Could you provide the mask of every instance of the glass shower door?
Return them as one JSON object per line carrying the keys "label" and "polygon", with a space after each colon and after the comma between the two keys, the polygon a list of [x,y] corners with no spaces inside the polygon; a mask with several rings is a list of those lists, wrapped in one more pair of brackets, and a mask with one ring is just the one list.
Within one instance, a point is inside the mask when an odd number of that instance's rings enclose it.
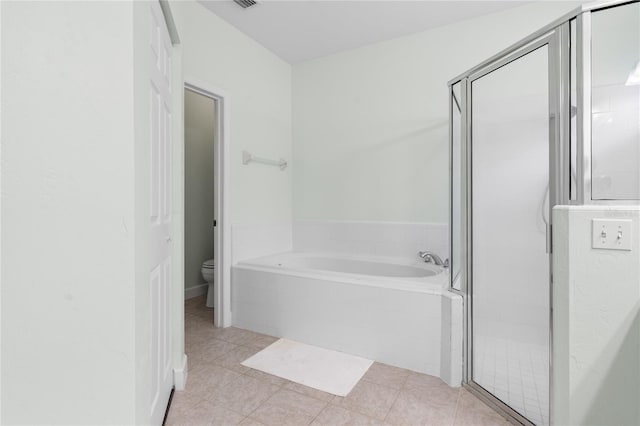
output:
{"label": "glass shower door", "polygon": [[535,424],[549,424],[550,257],[547,251],[547,226],[550,220],[549,195],[550,155],[549,44],[539,44],[528,52],[488,72],[471,78],[471,235],[472,243],[471,276],[472,326],[471,331],[472,381]]}

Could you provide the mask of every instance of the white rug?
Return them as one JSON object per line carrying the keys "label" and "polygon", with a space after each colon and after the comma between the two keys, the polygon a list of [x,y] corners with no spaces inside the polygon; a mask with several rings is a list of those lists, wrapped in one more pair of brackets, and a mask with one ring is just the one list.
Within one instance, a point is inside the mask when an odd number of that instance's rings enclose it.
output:
{"label": "white rug", "polygon": [[274,375],[310,387],[339,396],[346,396],[353,388],[370,367],[374,361],[359,357],[296,342],[285,339],[281,339],[244,361],[242,365]]}

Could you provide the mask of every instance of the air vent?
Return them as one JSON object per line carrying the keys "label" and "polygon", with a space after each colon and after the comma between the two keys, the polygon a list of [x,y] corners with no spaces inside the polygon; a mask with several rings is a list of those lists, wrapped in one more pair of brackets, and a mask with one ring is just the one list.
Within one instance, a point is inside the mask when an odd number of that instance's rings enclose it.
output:
{"label": "air vent", "polygon": [[234,0],[235,3],[239,5],[243,8],[245,8],[245,9],[255,5],[258,3],[256,0]]}

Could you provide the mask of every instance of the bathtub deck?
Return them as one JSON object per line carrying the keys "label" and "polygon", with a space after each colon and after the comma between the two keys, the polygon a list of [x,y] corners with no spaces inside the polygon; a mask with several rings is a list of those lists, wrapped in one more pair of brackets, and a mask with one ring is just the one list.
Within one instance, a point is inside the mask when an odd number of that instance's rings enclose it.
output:
{"label": "bathtub deck", "polygon": [[242,361],[273,342],[276,338],[236,328],[217,329],[212,326],[212,311],[204,307],[205,299],[201,297],[186,301],[186,351],[189,358],[189,376],[186,390],[175,393],[167,421],[168,425],[214,424],[227,425],[305,425],[372,424],[401,425],[415,424],[468,425],[509,425],[505,420],[464,389],[450,387],[438,378],[382,364],[375,363],[347,397],[341,398],[242,366]]}

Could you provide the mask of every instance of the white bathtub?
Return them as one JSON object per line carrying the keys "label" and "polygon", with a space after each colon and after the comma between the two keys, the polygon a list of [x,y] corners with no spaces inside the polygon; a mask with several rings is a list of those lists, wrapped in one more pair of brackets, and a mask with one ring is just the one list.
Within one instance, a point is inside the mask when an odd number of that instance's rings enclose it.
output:
{"label": "white bathtub", "polygon": [[462,297],[446,291],[449,271],[420,261],[384,258],[366,258],[323,253],[303,253],[289,252],[240,262],[234,266],[232,272],[232,312],[233,324],[238,327],[357,355],[396,366],[441,377],[451,385],[460,386],[462,371]]}

